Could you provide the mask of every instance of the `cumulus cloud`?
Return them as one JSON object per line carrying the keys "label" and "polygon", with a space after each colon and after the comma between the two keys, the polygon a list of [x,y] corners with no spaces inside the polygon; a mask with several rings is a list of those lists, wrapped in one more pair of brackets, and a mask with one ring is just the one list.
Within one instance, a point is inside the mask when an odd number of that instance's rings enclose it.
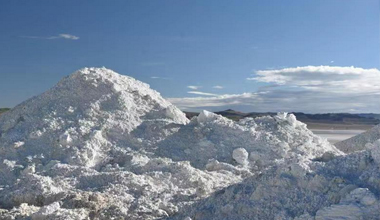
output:
{"label": "cumulus cloud", "polygon": [[203,92],[197,91],[188,91],[187,93],[191,94],[195,94],[205,96],[217,96],[217,94]]}
{"label": "cumulus cloud", "polygon": [[214,86],[211,88],[218,89],[223,89],[225,87],[218,85]]}
{"label": "cumulus cloud", "polygon": [[51,40],[56,39],[63,39],[74,40],[78,40],[79,38],[79,37],[74,35],[68,34],[60,34],[56,36],[40,37],[42,36],[20,36],[24,38],[41,39]]}
{"label": "cumulus cloud", "polygon": [[187,88],[195,90],[197,90],[202,87],[198,86],[189,85],[188,87],[187,85]]}
{"label": "cumulus cloud", "polygon": [[306,67],[287,68],[276,70],[261,70],[256,72],[256,76],[251,78],[247,78],[248,80],[252,80],[260,82],[273,83],[279,85],[283,85],[301,88],[316,91],[327,91],[333,93],[363,93],[380,92],[380,71],[377,69],[367,69],[351,67],[312,66],[304,66]]}
{"label": "cumulus cloud", "polygon": [[380,113],[380,71],[377,69],[368,69],[349,67],[311,66],[304,67],[288,68],[273,70],[261,70],[256,72],[255,76],[247,79],[256,82],[264,82],[268,84],[255,91],[241,94],[233,94],[217,95],[210,97],[201,97],[171,98],[170,101],[181,108],[187,110],[199,110],[203,109],[218,110],[229,108],[245,111],[256,111],[260,112],[275,111],[298,111],[315,113],[322,112],[369,112]]}

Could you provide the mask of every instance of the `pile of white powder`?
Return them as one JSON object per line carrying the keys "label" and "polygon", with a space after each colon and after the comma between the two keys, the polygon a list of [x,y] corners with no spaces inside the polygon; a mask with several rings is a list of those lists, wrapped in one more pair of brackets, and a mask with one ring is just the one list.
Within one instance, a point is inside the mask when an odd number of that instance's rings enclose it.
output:
{"label": "pile of white powder", "polygon": [[0,219],[157,219],[162,218],[187,219],[378,219],[379,213],[380,173],[380,141],[368,143],[356,143],[367,150],[346,154],[324,140],[311,132],[291,114],[281,113],[273,117],[249,118],[236,122],[204,110],[198,117],[188,120],[183,113],[144,83],[104,68],[84,68],[61,80],[56,86],[44,93],[22,103],[0,117]]}

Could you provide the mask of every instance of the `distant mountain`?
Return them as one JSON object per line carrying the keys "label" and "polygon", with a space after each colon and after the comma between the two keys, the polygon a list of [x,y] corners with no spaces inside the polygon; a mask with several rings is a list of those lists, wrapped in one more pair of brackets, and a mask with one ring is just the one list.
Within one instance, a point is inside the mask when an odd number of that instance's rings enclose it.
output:
{"label": "distant mountain", "polygon": [[[299,112],[292,112],[297,118],[299,120],[307,124],[315,123],[318,124],[327,124],[348,125],[375,125],[380,124],[380,114],[360,114],[338,113],[311,114]],[[254,118],[268,115],[272,116],[278,114],[274,112],[255,112],[245,113],[237,111],[231,109],[227,109],[227,110],[215,112],[215,113],[234,120],[239,120],[243,118],[250,117]],[[185,112],[187,117],[190,118],[198,115],[198,113],[192,112]]]}
{"label": "distant mountain", "polygon": [[236,121],[242,118],[247,117],[247,113],[245,113],[237,111],[231,109],[227,109],[227,110],[216,112],[215,113],[231,119]]}
{"label": "distant mountain", "polygon": [[296,115],[297,119],[306,123],[308,122],[319,123],[323,123],[344,124],[360,124],[373,125],[380,124],[380,118],[366,117],[360,115],[360,114],[338,113],[315,114],[314,114],[294,113]]}
{"label": "distant mountain", "polygon": [[377,114],[369,113],[367,114],[358,114],[359,116],[369,118],[380,119],[380,114]]}

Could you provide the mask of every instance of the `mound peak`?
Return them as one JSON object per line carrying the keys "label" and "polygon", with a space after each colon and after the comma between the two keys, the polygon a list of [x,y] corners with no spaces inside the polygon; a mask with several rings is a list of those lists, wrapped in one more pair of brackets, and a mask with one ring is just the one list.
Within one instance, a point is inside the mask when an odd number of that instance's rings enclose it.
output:
{"label": "mound peak", "polygon": [[[42,94],[26,101],[17,106],[0,118],[0,148],[2,155],[11,160],[22,161],[30,155],[42,155],[43,161],[58,160],[67,163],[88,166],[94,166],[108,157],[105,154],[113,148],[110,146],[121,141],[128,147],[136,147],[137,139],[146,139],[148,143],[159,140],[161,136],[156,137],[146,136],[146,129],[154,129],[163,128],[169,124],[184,124],[189,121],[180,110],[161,97],[159,93],[151,89],[149,85],[130,77],[121,75],[111,70],[104,68],[83,68],[64,78],[54,87]],[[161,135],[166,135],[171,132],[165,132]],[[151,126],[146,126],[147,122]]]}

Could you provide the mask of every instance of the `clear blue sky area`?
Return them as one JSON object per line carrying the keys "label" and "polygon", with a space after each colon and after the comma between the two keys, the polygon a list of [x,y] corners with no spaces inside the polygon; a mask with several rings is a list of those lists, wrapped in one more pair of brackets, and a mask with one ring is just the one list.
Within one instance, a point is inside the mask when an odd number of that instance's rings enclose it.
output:
{"label": "clear blue sky area", "polygon": [[[21,102],[50,88],[63,77],[82,67],[91,66],[106,67],[148,83],[165,97],[193,97],[198,95],[188,93],[187,85],[201,86],[202,92],[217,94],[238,94],[257,91],[265,83],[246,80],[254,74],[256,70],[280,69],[286,67],[331,65],[338,66],[352,66],[366,68],[380,68],[379,0],[373,0],[266,0],[262,1],[198,0],[191,1],[165,0],[159,1],[138,0],[134,1],[74,0],[55,1],[51,0],[1,0],[0,8],[0,107],[12,107]],[[224,89],[212,89],[218,84]],[[59,34],[67,34],[72,37],[64,37]]]}

